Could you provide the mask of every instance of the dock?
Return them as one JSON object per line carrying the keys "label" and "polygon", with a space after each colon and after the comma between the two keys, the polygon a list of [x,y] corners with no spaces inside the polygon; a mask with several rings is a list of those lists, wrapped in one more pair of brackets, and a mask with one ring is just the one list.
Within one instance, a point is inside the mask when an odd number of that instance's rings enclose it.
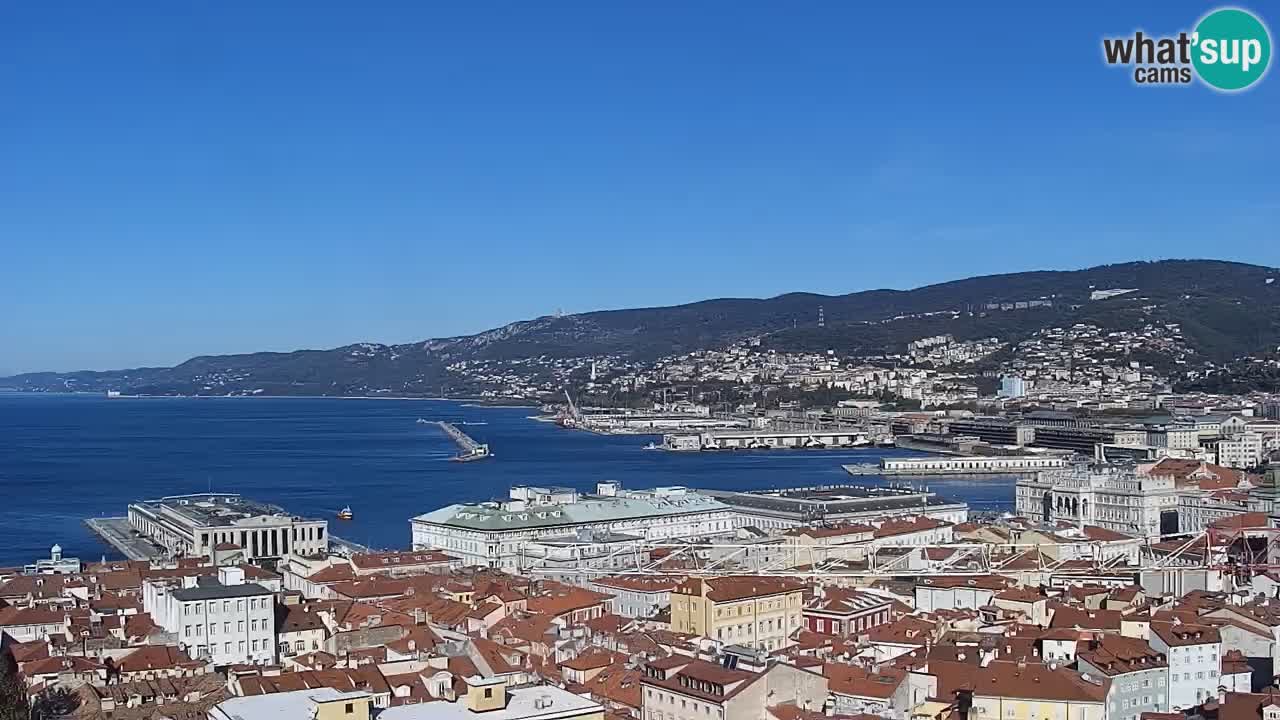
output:
{"label": "dock", "polygon": [[165,551],[145,537],[136,534],[126,517],[113,517],[109,518],[88,518],[83,522],[93,533],[129,560],[138,561],[146,561],[165,558]]}
{"label": "dock", "polygon": [[476,441],[451,423],[437,420],[437,424],[446,435],[458,445],[460,453],[451,460],[462,462],[466,462],[488,458],[492,456],[488,445]]}

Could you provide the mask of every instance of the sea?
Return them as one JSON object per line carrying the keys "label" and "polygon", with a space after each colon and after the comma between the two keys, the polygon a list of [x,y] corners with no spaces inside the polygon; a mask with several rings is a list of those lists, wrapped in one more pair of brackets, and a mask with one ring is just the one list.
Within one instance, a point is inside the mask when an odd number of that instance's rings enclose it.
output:
{"label": "sea", "polygon": [[[682,485],[695,488],[752,490],[851,483],[873,485],[904,483],[900,478],[850,477],[840,466],[921,454],[896,448],[677,453],[644,449],[659,436],[615,436],[568,430],[534,419],[536,408],[488,407],[452,401],[396,399],[124,397],[75,394],[0,393],[0,566],[18,566],[47,556],[53,544],[86,561],[119,557],[82,524],[86,518],[124,516],[129,502],[171,495],[207,492],[236,493],[278,505],[294,513],[331,519],[331,534],[374,548],[399,549],[410,547],[410,517],[453,503],[505,498],[512,485],[567,486],[590,491],[598,481],[618,481],[628,488]],[[1014,477],[919,480],[941,495],[968,501],[974,510],[1000,511],[1012,508]],[[457,449],[436,425],[416,422],[420,419],[453,421],[478,441],[490,444],[494,458],[470,463],[449,462]],[[355,514],[351,521],[337,521],[335,513],[349,505]]]}

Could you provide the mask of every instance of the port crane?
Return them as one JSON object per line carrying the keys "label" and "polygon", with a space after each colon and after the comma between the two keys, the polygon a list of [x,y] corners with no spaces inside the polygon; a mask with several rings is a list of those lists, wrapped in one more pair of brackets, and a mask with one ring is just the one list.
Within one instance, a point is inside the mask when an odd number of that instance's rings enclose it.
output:
{"label": "port crane", "polygon": [[560,424],[565,427],[576,427],[581,423],[582,415],[580,410],[573,400],[567,388],[564,388],[563,393],[567,402],[567,409],[566,414],[561,416]]}

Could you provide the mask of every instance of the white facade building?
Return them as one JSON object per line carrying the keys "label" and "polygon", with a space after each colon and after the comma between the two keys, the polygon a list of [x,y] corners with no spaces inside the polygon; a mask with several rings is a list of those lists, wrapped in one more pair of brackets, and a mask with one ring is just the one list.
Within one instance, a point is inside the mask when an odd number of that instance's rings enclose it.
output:
{"label": "white facade building", "polygon": [[1169,707],[1174,710],[1184,710],[1216,697],[1221,666],[1221,640],[1218,628],[1172,622],[1151,622],[1149,643],[1154,651],[1165,654],[1168,662],[1169,680]]}
{"label": "white facade building", "polygon": [[231,561],[247,562],[265,559],[282,559],[292,554],[311,555],[325,552],[328,548],[327,521],[294,516],[277,507],[249,500],[234,494],[198,494],[163,498],[128,505],[128,518],[131,526],[140,533],[166,549],[171,557],[212,557],[217,548],[219,563]]}
{"label": "white facade building", "polygon": [[1264,447],[1263,436],[1257,433],[1245,432],[1217,442],[1218,464],[1234,468],[1254,468],[1261,464],[1264,454]]}
{"label": "white facade building", "polygon": [[273,591],[254,583],[245,583],[243,569],[234,567],[221,567],[217,576],[185,577],[180,584],[165,580],[149,580],[144,583],[144,608],[159,626],[176,636],[177,642],[192,658],[207,659],[217,665],[252,663],[271,664],[276,661],[275,598]]}
{"label": "white facade building", "polygon": [[410,519],[414,550],[438,549],[460,558],[464,564],[493,567],[518,572],[526,544],[586,532],[633,535],[648,540],[721,536],[734,533],[734,513],[730,507],[709,496],[683,487],[663,487],[642,491],[624,491],[615,483],[598,483],[596,494],[580,495],[577,491],[565,488],[512,487],[509,501],[471,505],[455,504]]}
{"label": "white facade building", "polygon": [[1176,523],[1178,504],[1178,493],[1174,478],[1166,476],[1143,476],[1124,469],[1082,467],[1059,472],[1043,472],[1032,478],[1020,479],[1016,485],[1016,511],[1020,516],[1046,523],[1066,522],[1078,525],[1094,525],[1133,535],[1152,536],[1161,534],[1161,522]]}

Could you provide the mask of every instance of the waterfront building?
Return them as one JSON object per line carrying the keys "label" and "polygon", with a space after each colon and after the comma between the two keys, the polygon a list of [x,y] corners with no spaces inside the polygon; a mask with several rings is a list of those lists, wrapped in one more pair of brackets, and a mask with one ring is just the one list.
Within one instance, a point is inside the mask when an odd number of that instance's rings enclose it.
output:
{"label": "waterfront building", "polygon": [[867,523],[895,516],[922,516],[958,524],[968,520],[968,506],[964,502],[939,496],[930,490],[907,487],[881,487],[838,485],[830,486],[747,492],[708,490],[706,494],[733,509],[737,527],[755,527],[766,530],[786,529],[819,524],[846,524]]}
{"label": "waterfront building", "polygon": [[292,554],[309,555],[323,553],[328,547],[327,521],[295,516],[278,507],[246,499],[236,494],[196,494],[168,497],[130,504],[128,508],[128,520],[132,528],[166,550],[170,557],[207,557],[221,564],[239,562],[277,561]]}
{"label": "waterfront building", "polygon": [[29,575],[40,575],[55,574],[59,575],[80,573],[83,564],[79,558],[63,556],[63,548],[56,543],[51,549],[49,558],[37,560],[33,563],[24,566],[23,573]]}
{"label": "waterfront building", "polygon": [[237,567],[220,567],[216,576],[186,576],[176,581],[168,578],[144,581],[143,606],[157,625],[176,636],[176,641],[192,658],[209,660],[216,665],[243,664],[272,664],[276,660],[275,599],[273,591],[259,584],[245,582],[244,570]]}
{"label": "waterfront building", "polygon": [[886,458],[881,461],[881,470],[905,474],[917,473],[924,474],[952,474],[1030,472],[1049,469],[1060,469],[1068,466],[1068,460],[1062,456],[1040,455],[1010,455],[1000,456],[931,457],[927,458]]}
{"label": "waterfront building", "polygon": [[671,590],[671,630],[712,638],[721,642],[765,650],[783,649],[791,644],[790,635],[801,627],[806,585],[788,578],[761,576],[729,576],[714,578],[690,578]]}
{"label": "waterfront building", "polygon": [[637,536],[649,541],[732,535],[735,515],[730,507],[708,495],[682,487],[663,487],[640,491],[624,491],[617,483],[601,482],[593,495],[566,488],[512,487],[508,501],[452,505],[412,518],[411,523],[414,550],[438,549],[461,559],[465,565],[478,565],[519,572],[527,543],[565,537],[583,532]]}
{"label": "waterfront building", "polygon": [[1017,515],[1049,524],[1066,523],[1079,526],[1094,525],[1119,532],[1145,537],[1177,532],[1178,493],[1173,476],[1142,476],[1126,468],[1118,467],[1080,465],[1064,471],[1047,471],[1018,481],[1014,490]]}

